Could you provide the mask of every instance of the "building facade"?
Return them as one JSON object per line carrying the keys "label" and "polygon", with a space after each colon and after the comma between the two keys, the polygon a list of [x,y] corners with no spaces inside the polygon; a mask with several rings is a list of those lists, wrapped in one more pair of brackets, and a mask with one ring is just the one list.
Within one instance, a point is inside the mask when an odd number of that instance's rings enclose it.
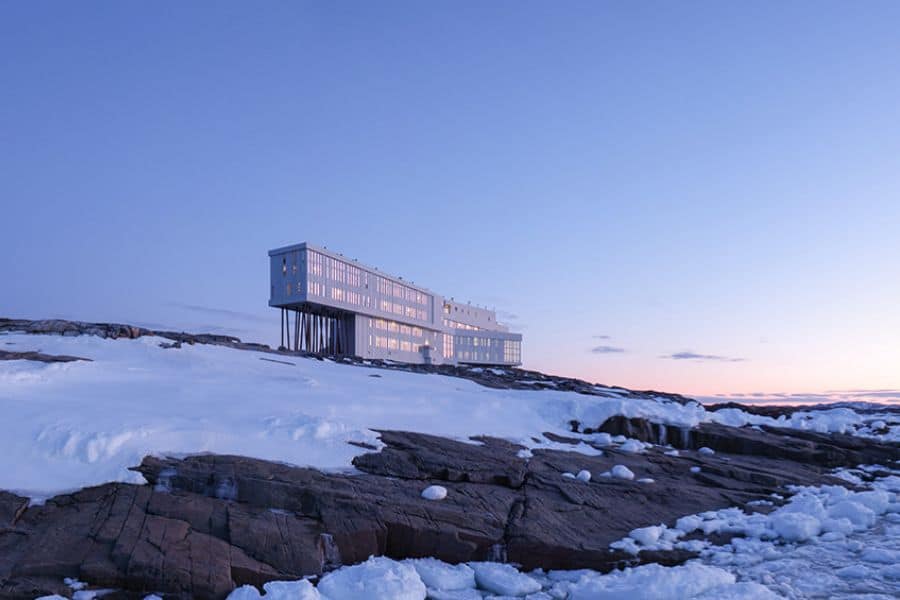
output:
{"label": "building facade", "polygon": [[471,364],[512,366],[521,364],[521,334],[509,332],[507,327],[497,323],[494,311],[447,299],[424,288],[364,265],[323,248],[302,243],[270,251],[270,294],[269,305],[281,309],[282,345],[291,349],[333,355],[345,355],[423,364]]}

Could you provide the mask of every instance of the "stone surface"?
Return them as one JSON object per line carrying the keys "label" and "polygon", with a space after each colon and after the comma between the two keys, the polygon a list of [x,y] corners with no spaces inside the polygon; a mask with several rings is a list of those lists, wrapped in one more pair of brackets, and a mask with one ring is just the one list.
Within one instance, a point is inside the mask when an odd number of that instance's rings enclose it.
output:
{"label": "stone surface", "polygon": [[65,355],[51,355],[34,351],[26,351],[18,352],[14,351],[0,350],[0,360],[28,360],[47,363],[58,362],[91,361],[91,359]]}
{"label": "stone surface", "polygon": [[[72,576],[98,587],[113,587],[122,598],[163,591],[166,598],[222,598],[236,586],[320,574],[339,565],[362,562],[372,554],[400,558],[433,556],[452,563],[476,560],[512,561],[526,568],[605,570],[649,560],[674,565],[692,556],[685,551],[643,553],[637,557],[610,551],[608,546],[635,528],[669,522],[687,514],[746,503],[775,492],[786,494],[785,484],[844,483],[825,474],[837,458],[874,462],[897,447],[869,443],[858,449],[842,439],[834,452],[821,450],[824,439],[749,429],[732,430],[739,442],[726,443],[708,432],[688,435],[688,447],[718,445],[716,455],[705,456],[687,448],[679,457],[666,456],[660,447],[639,455],[605,447],[602,457],[557,450],[534,450],[532,459],[518,458],[519,445],[487,437],[468,443],[415,433],[381,431],[385,449],[356,458],[359,474],[325,474],[314,470],[235,456],[201,455],[182,459],[146,457],[136,469],[145,476],[148,485],[108,484],[53,498],[41,506],[28,506],[24,498],[0,493],[0,598],[29,598],[48,593],[70,594],[60,580]],[[602,424],[602,429],[648,436],[660,434],[648,423],[620,420]],[[600,477],[615,465],[623,465],[654,484]],[[438,503],[420,498],[421,490],[432,483],[447,488],[449,495]],[[803,449],[787,458],[775,452],[754,456],[760,444]],[[594,475],[589,483],[561,476],[584,469]],[[701,473],[689,472],[700,464]]]}

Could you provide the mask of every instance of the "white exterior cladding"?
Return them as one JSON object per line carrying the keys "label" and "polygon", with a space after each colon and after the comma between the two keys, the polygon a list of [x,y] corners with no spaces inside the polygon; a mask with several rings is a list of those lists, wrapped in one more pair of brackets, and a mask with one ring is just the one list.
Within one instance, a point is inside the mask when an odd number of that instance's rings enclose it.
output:
{"label": "white exterior cladding", "polygon": [[[424,288],[364,265],[323,248],[303,243],[270,251],[270,306],[282,308],[294,313],[295,323],[303,315],[324,315],[340,321],[350,340],[346,353],[365,358],[393,360],[412,363],[510,365],[521,364],[521,335],[509,332],[506,327],[497,323],[494,311],[448,300]],[[295,335],[295,345],[301,349],[308,335]]]}

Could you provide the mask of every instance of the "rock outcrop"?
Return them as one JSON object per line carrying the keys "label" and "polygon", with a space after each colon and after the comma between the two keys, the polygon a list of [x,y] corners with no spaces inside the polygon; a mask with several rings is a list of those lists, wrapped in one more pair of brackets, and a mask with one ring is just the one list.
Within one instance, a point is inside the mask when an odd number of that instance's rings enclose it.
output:
{"label": "rock outcrop", "polygon": [[[320,574],[339,565],[362,561],[372,554],[399,558],[433,556],[452,563],[474,560],[504,560],[527,568],[604,570],[641,561],[681,562],[691,555],[683,551],[632,556],[608,547],[634,528],[671,521],[686,514],[738,505],[784,490],[785,484],[839,483],[826,473],[837,457],[873,462],[898,448],[870,443],[847,454],[834,454],[815,449],[824,441],[744,428],[733,432],[745,440],[712,456],[685,449],[679,457],[666,455],[657,447],[639,455],[608,448],[599,457],[558,450],[534,450],[531,458],[520,458],[521,446],[485,436],[468,443],[415,433],[382,431],[383,450],[356,458],[357,474],[328,474],[304,468],[234,456],[201,455],[182,459],[146,457],[136,469],[149,483],[145,485],[112,483],[49,499],[44,505],[28,507],[24,498],[0,493],[0,598],[29,598],[48,593],[67,594],[62,577],[75,577],[94,586],[117,588],[123,596],[162,592],[165,598],[222,598],[237,585]],[[751,450],[764,443],[788,447],[793,442],[810,450],[790,457],[729,452],[729,448]],[[653,484],[601,476],[614,465],[624,465]],[[422,489],[436,483],[449,490],[444,501],[423,500]],[[594,474],[589,483],[561,476],[584,469]],[[605,423],[607,429],[623,431],[625,422]],[[629,432],[635,436],[647,424],[631,423]],[[691,473],[690,466],[702,466],[701,472]]]}
{"label": "rock outcrop", "polygon": [[0,361],[7,360],[27,360],[48,363],[60,362],[91,361],[91,359],[80,357],[65,355],[54,355],[33,351],[18,352],[14,351],[0,350]]}

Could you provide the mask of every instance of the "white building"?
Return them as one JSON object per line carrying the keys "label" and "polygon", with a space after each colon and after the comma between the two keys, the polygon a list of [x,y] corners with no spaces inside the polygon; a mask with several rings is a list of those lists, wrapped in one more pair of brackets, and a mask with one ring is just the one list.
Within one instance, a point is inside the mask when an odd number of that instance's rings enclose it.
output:
{"label": "white building", "polygon": [[393,360],[412,363],[511,365],[521,365],[521,334],[509,332],[507,327],[497,323],[494,311],[448,300],[424,288],[366,266],[331,251],[305,243],[270,250],[271,280],[269,305],[281,309],[282,345],[291,349],[333,355],[350,355],[364,358]]}

